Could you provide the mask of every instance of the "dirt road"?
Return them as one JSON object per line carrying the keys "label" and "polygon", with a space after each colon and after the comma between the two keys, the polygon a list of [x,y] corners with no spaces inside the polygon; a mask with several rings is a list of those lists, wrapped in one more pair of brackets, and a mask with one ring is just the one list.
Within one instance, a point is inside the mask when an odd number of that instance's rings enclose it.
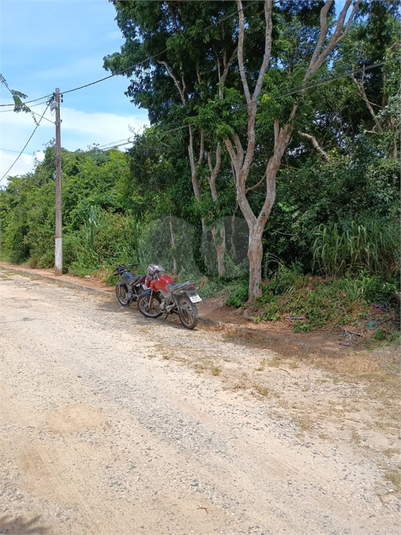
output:
{"label": "dirt road", "polygon": [[[101,535],[183,535],[240,534],[259,535],[394,535],[399,532],[400,509],[397,496],[400,442],[396,425],[386,413],[386,405],[372,400],[364,385],[342,382],[300,360],[297,365],[287,365],[266,348],[242,345],[206,328],[188,332],[175,321],[145,320],[134,307],[124,310],[115,300],[0,270],[0,383],[0,534]],[[370,424],[379,419],[388,423],[384,429]]]}

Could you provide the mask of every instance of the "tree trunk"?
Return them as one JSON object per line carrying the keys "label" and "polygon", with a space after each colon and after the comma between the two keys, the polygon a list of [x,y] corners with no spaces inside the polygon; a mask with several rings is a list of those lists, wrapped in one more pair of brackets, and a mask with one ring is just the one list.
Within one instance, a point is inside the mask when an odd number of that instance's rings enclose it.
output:
{"label": "tree trunk", "polygon": [[171,245],[173,257],[173,270],[174,274],[177,274],[177,262],[175,256],[175,236],[174,234],[172,217],[170,214],[169,220],[170,234],[171,241]]}
{"label": "tree trunk", "polygon": [[[208,159],[209,173],[208,180],[213,201],[217,207],[217,212],[219,212],[218,203],[218,195],[216,185],[216,181],[221,165],[221,147],[220,143],[217,143],[215,158],[215,165],[213,166],[210,150],[208,153]],[[216,224],[214,224],[211,230],[217,258],[218,268],[218,276],[221,277],[225,275],[225,256],[226,244],[225,229],[224,224],[219,230],[219,237],[216,236]]]}
{"label": "tree trunk", "polygon": [[257,223],[249,229],[248,255],[249,263],[249,300],[262,296],[262,291],[260,286],[262,278],[262,269],[263,249],[262,238],[264,227]]}
{"label": "tree trunk", "polygon": [[217,257],[218,269],[218,276],[222,278],[225,274],[225,264],[224,259],[226,247],[226,238],[225,227],[223,226],[217,229],[216,224],[212,226],[211,231],[216,252]]}

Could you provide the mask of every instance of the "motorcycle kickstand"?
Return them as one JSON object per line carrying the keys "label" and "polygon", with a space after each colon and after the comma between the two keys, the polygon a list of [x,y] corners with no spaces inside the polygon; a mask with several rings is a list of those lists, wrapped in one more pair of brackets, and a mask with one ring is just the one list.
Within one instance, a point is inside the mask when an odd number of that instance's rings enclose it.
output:
{"label": "motorcycle kickstand", "polygon": [[162,322],[161,321],[161,325],[163,325],[167,318],[169,314],[168,310],[165,314],[165,316]]}

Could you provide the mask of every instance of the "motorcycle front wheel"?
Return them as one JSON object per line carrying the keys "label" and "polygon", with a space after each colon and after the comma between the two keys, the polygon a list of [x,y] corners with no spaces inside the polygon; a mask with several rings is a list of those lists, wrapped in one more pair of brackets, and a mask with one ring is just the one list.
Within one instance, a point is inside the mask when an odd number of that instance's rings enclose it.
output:
{"label": "motorcycle front wheel", "polygon": [[157,318],[162,315],[162,311],[160,311],[160,306],[161,300],[157,294],[150,295],[150,293],[145,293],[140,295],[138,299],[137,304],[139,310],[145,317],[152,318]]}
{"label": "motorcycle front wheel", "polygon": [[179,308],[179,317],[181,322],[186,328],[190,329],[194,329],[198,322],[198,313],[196,305],[192,303],[188,297],[185,296],[180,298],[178,302]]}
{"label": "motorcycle front wheel", "polygon": [[123,284],[117,284],[116,287],[116,296],[121,305],[125,307],[129,306],[130,302],[131,302],[127,295],[127,287]]}

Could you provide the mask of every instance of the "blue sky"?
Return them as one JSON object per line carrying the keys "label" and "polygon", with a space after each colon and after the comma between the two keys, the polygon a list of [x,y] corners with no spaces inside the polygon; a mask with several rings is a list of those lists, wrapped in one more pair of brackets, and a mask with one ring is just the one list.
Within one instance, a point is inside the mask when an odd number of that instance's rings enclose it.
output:
{"label": "blue sky", "polygon": [[[116,14],[114,6],[106,0],[0,0],[0,72],[7,81],[10,88],[25,93],[30,100],[50,94],[58,87],[63,92],[102,78],[110,74],[103,69],[103,57],[119,50],[123,40],[115,19]],[[103,145],[130,138],[130,127],[139,132],[148,124],[147,112],[136,108],[124,94],[129,84],[128,77],[117,76],[98,84],[65,95],[61,108],[61,134],[62,146],[69,150],[85,149],[94,142]],[[35,128],[35,124],[30,114],[9,112],[13,108],[1,106],[0,111],[0,179],[13,162]],[[45,144],[55,136],[54,124],[43,120],[25,151],[9,174],[14,175],[23,174],[33,169],[35,155],[40,159]],[[0,84],[0,104],[6,104],[13,101],[4,84]],[[40,115],[45,111],[46,103],[31,108]],[[49,109],[44,117],[54,122],[54,118]],[[6,184],[6,178],[0,184]]]}

